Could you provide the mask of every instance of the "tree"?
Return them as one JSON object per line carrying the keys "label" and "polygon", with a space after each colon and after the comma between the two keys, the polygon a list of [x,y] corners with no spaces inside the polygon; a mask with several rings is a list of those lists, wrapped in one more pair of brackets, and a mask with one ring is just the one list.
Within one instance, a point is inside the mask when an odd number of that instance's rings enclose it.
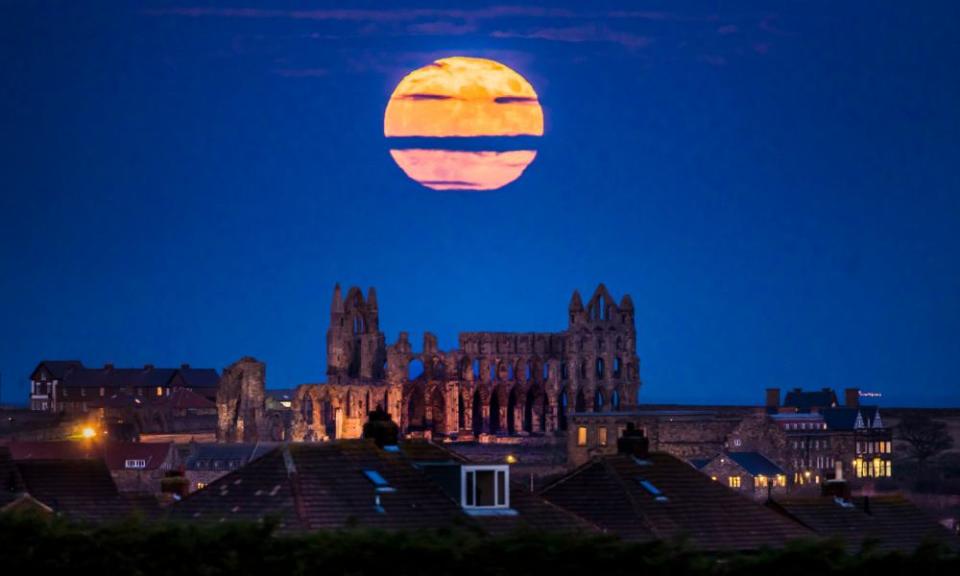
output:
{"label": "tree", "polygon": [[909,445],[910,455],[917,460],[918,466],[921,470],[929,459],[944,451],[949,450],[953,445],[953,439],[948,432],[946,423],[934,420],[925,415],[912,415],[904,418],[897,428],[898,437]]}

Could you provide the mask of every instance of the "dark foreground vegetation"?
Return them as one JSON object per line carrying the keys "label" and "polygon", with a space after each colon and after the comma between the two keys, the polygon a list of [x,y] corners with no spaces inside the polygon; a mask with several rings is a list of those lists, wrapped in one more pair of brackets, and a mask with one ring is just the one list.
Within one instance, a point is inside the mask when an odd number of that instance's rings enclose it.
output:
{"label": "dark foreground vegetation", "polygon": [[273,576],[363,574],[397,575],[414,574],[432,575],[577,574],[582,576],[639,575],[777,575],[874,574],[960,575],[960,557],[936,546],[922,547],[911,554],[881,553],[868,547],[853,555],[838,542],[799,542],[784,550],[720,556],[695,553],[680,543],[631,544],[604,537],[567,537],[526,533],[489,539],[466,531],[390,533],[356,530],[299,536],[278,535],[270,525],[230,524],[210,527],[135,521],[99,527],[86,527],[62,521],[34,517],[0,516],[0,573],[7,574],[193,575],[262,575]]}

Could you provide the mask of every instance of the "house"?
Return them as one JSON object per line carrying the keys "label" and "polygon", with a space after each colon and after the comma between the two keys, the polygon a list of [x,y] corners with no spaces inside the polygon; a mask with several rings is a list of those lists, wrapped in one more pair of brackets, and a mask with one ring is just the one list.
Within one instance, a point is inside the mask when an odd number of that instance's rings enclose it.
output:
{"label": "house", "polygon": [[179,468],[179,455],[173,443],[106,442],[102,446],[102,456],[120,492],[161,493],[161,481],[166,473]]}
{"label": "house", "polygon": [[184,473],[189,483],[189,491],[199,490],[232,471],[238,469],[269,452],[279,444],[271,442],[245,443],[211,443],[191,442],[186,446],[181,457],[184,464]]}
{"label": "house", "polygon": [[784,494],[787,490],[787,473],[761,453],[752,451],[724,451],[713,458],[694,462],[694,466],[712,479],[734,490],[757,500],[765,500],[773,494]]}
{"label": "house", "polygon": [[103,398],[98,398],[87,403],[88,411],[99,419],[102,426],[115,436],[127,440],[135,440],[144,434],[168,434],[209,433],[215,430],[217,419],[216,404],[203,395],[190,389],[175,387],[168,394],[158,395],[139,396],[127,390],[119,390]]}
{"label": "house", "polygon": [[106,364],[101,368],[86,367],[79,360],[57,361],[44,360],[40,362],[31,374],[30,406],[32,410],[74,414],[87,412],[95,399],[100,399],[120,393],[125,393],[139,398],[168,396],[176,387],[194,391],[212,402],[216,400],[216,391],[219,384],[219,375],[215,369],[196,369],[185,363],[178,368],[157,368],[149,364],[139,368],[117,368],[112,364]]}
{"label": "house", "polygon": [[84,521],[109,521],[118,520],[136,513],[148,516],[155,516],[159,510],[156,499],[151,496],[130,496],[119,492],[103,459],[37,459],[15,460],[8,446],[0,446],[0,476],[3,480],[3,485],[0,489],[0,512],[7,512],[29,510],[49,514],[54,514]]}
{"label": "house", "polygon": [[821,495],[812,497],[778,496],[766,503],[769,508],[801,524],[821,537],[839,539],[845,543],[850,552],[855,553],[866,547],[882,551],[914,552],[923,543],[936,542],[956,552],[960,551],[960,537],[938,523],[904,497],[898,494],[850,498],[849,487],[842,481],[830,480],[825,484]]}
{"label": "house", "polygon": [[510,484],[509,465],[473,465],[445,450],[416,442],[381,448],[369,440],[343,440],[335,442],[281,445],[239,469],[234,470],[170,507],[170,516],[174,519],[214,522],[229,520],[257,521],[267,517],[277,517],[282,531],[305,531],[359,527],[393,530],[470,526],[489,533],[501,533],[525,526],[541,529],[579,531],[595,529],[586,521]]}
{"label": "house", "polygon": [[669,454],[648,451],[646,438],[631,429],[618,442],[618,453],[613,455],[599,455],[543,489],[539,494],[546,500],[589,521],[604,531],[632,541],[647,541],[686,538],[693,547],[706,551],[743,551],[769,547],[781,547],[791,540],[813,536],[810,530],[765,508],[723,485],[707,477],[685,462]]}
{"label": "house", "polygon": [[838,405],[836,393],[829,389],[811,392],[795,389],[787,393],[783,406],[779,404],[780,389],[770,387],[767,391],[766,409],[770,420],[779,431],[766,431],[761,434],[767,438],[780,433],[783,437],[782,449],[778,453],[764,452],[788,472],[789,480],[793,486],[817,485],[836,476],[836,468],[838,463],[844,476],[859,485],[889,478],[893,475],[892,459],[893,431],[884,424],[879,407],[860,404],[861,391],[855,387],[844,390],[845,405]]}
{"label": "house", "polygon": [[160,480],[167,471],[176,469],[179,465],[179,456],[173,443],[147,443],[85,440],[83,441],[57,441],[49,442],[17,441],[9,442],[6,446],[15,462],[43,460],[69,461],[76,460],[103,460],[120,492],[160,493]]}

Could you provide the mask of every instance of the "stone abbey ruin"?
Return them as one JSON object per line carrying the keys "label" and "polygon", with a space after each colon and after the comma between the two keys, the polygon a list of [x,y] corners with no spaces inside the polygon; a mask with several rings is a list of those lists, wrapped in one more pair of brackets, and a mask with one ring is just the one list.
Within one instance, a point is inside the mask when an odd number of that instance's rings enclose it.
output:
{"label": "stone abbey ruin", "polygon": [[369,412],[380,407],[390,413],[403,434],[471,440],[484,435],[511,436],[542,436],[565,430],[571,413],[629,411],[635,409],[640,384],[633,302],[628,294],[617,303],[601,283],[585,305],[575,290],[569,304],[567,329],[560,332],[532,333],[506,332],[461,332],[456,350],[439,350],[436,335],[425,333],[421,350],[415,353],[406,332],[401,332],[396,342],[388,345],[380,328],[376,291],[370,287],[366,296],[355,286],[343,294],[338,284],[334,289],[326,338],[327,382],[298,386],[287,416],[267,409],[264,404],[265,366],[249,356],[225,369],[218,397],[219,424],[218,435],[222,441],[273,440],[313,441],[360,437]]}

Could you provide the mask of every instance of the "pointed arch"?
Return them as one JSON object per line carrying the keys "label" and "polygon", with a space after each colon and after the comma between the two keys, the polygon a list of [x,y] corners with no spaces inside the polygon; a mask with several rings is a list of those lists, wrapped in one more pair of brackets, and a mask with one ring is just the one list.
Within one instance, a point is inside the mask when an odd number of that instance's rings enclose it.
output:
{"label": "pointed arch", "polygon": [[484,421],[483,412],[484,398],[479,385],[474,392],[472,406],[472,424],[474,434],[478,435],[484,432]]}
{"label": "pointed arch", "polygon": [[408,430],[423,430],[426,426],[426,407],[425,396],[422,387],[418,386],[411,386],[408,394],[406,406],[407,408],[406,426]]}
{"label": "pointed arch", "polygon": [[558,395],[557,402],[557,426],[559,430],[563,431],[567,430],[567,417],[569,410],[569,397],[567,387],[562,387]]}

